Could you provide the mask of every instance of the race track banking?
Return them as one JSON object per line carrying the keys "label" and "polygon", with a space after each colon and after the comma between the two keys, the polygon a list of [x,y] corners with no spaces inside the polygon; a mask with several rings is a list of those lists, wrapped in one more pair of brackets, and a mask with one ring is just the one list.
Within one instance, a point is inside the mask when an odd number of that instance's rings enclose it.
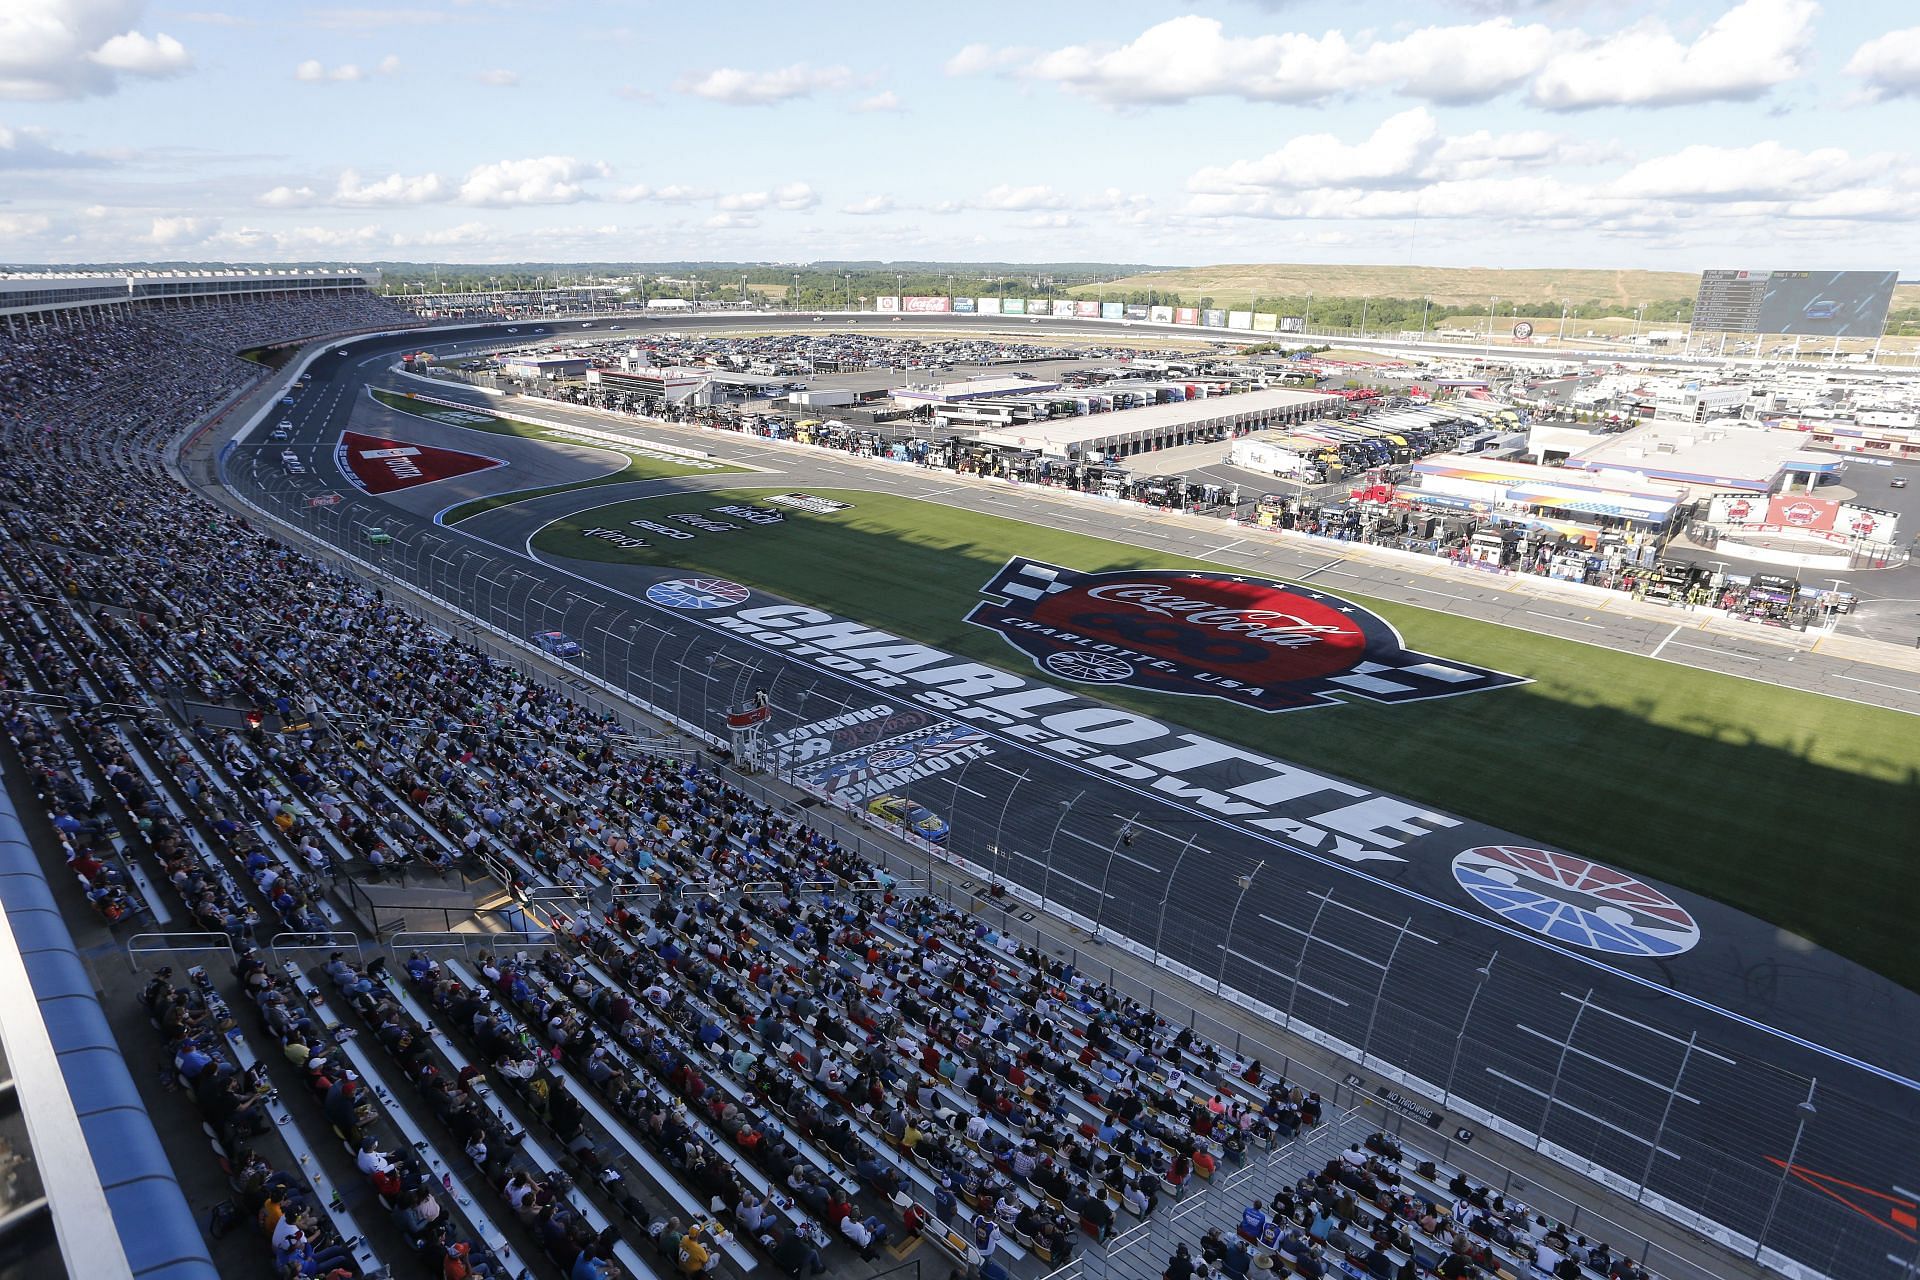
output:
{"label": "race track banking", "polygon": [[[1037,521],[1080,520],[1074,530],[1208,558],[1272,577],[1450,610],[1698,666],[1920,709],[1920,682],[1863,692],[1850,664],[1798,650],[1702,643],[1683,657],[1669,628],[1286,544],[1244,544],[1116,507],[1039,505],[1029,496],[944,475],[725,434],[638,423],[635,432],[767,472],[651,481],[552,495],[440,527],[433,513],[473,496],[594,477],[618,466],[605,451],[464,431],[393,413],[365,395],[365,385],[427,391],[388,373],[397,352],[422,346],[417,336],[359,341],[312,364],[313,386],[220,455],[224,482],[260,506],[359,555],[375,555],[466,611],[520,635],[557,626],[587,641],[581,666],[684,720],[706,725],[756,687],[771,691],[788,767],[822,785],[881,791],[890,776],[952,823],[951,851],[1211,982],[1217,973],[1267,1012],[1399,1066],[1436,1096],[1452,1085],[1445,1126],[1495,1123],[1540,1135],[1561,1158],[1594,1160],[1631,1194],[1636,1185],[1750,1238],[1785,1187],[1767,1244],[1832,1276],[1893,1276],[1913,1253],[1913,1233],[1871,1197],[1840,1203],[1817,1178],[1780,1176],[1811,1088],[1817,1109],[1799,1141],[1796,1169],[1883,1192],[1920,1185],[1920,996],[1755,919],[1685,891],[1581,872],[1577,861],[1461,815],[1427,812],[1329,777],[1180,731],[1178,697],[1155,719],[1109,711],[1069,687],[960,663],[885,666],[883,640],[755,590],[652,588],[684,572],[529,554],[531,536],[554,519],[626,497],[715,486],[878,489]],[[375,498],[343,480],[334,451],[350,413],[353,429],[418,445],[488,454],[508,465]],[[392,532],[395,545],[375,550],[357,540],[370,524]],[[283,413],[295,424],[289,445],[264,440]],[[307,472],[289,476],[278,460],[291,447]],[[543,402],[526,410],[556,420],[569,412]]]}

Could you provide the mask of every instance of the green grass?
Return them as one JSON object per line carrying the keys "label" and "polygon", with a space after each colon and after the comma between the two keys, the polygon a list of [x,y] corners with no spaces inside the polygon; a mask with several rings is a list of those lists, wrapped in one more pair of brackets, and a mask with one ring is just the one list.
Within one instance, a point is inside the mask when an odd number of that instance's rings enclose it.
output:
{"label": "green grass", "polygon": [[420,402],[400,393],[375,389],[372,393],[381,404],[397,411],[449,425],[544,442],[556,441],[586,446],[625,456],[628,464],[617,472],[597,478],[487,496],[460,505],[447,512],[444,522],[450,525],[495,508],[561,492],[626,482],[696,475],[744,472],[745,468],[721,463],[699,466],[677,463],[663,457],[629,451],[618,446],[559,432],[515,419],[480,412],[456,410]]}
{"label": "green grass", "polygon": [[[1394,707],[1362,702],[1271,717],[1216,700],[1103,690],[1110,701],[1684,886],[1814,940],[1912,987],[1920,984],[1920,960],[1907,941],[1920,900],[1920,860],[1912,853],[1920,819],[1920,734],[1908,715],[1356,595],[1352,598],[1394,623],[1410,647],[1532,677],[1534,684],[1467,697]],[[535,548],[580,560],[658,564],[727,576],[1039,679],[1041,674],[993,633],[962,622],[980,587],[1009,556],[1022,553],[1080,569],[1200,567],[1202,562],[994,516],[867,491],[808,490],[852,503],[851,510],[824,517],[786,510],[786,523],[631,551],[579,535],[584,528],[756,499],[779,489],[684,494],[610,505],[550,525],[535,537]]]}

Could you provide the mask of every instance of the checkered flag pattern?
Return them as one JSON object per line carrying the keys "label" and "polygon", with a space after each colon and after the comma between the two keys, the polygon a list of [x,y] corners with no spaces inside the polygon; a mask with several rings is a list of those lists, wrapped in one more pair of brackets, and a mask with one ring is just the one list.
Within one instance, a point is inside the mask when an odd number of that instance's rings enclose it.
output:
{"label": "checkered flag pattern", "polygon": [[1062,571],[1054,567],[1023,559],[1012,560],[982,590],[986,593],[1037,601],[1049,595],[1070,589],[1070,583],[1061,579]]}

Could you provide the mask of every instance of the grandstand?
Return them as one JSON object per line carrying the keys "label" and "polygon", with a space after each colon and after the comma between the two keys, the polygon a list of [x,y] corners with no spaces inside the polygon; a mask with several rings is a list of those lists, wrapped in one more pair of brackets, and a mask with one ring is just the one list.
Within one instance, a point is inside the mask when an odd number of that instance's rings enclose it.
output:
{"label": "grandstand", "polygon": [[[49,1098],[49,1127],[31,1134],[40,1171],[79,1149],[31,1040],[45,1028],[90,1162],[67,1162],[112,1209],[116,1242],[51,1209],[53,1242],[72,1276],[403,1275],[490,1264],[496,1277],[866,1274],[925,1247],[938,1275],[1158,1274],[1177,1245],[1206,1257],[1215,1228],[1220,1271],[1405,1276],[1492,1274],[1641,1280],[1646,1253],[1519,1202],[1279,1070],[1204,1036],[1017,932],[936,896],[701,760],[667,752],[378,590],[278,541],[176,482],[167,447],[262,374],[234,351],[299,336],[392,327],[402,317],[361,288],[330,277],[268,299],[242,281],[184,303],[158,297],[34,303],[0,343],[0,704],[9,740],[0,750],[18,820],[0,813],[1,897],[42,1017],[8,1004],[4,1042],[24,1099]],[[498,886],[518,904],[473,934],[361,936],[346,891],[369,883],[432,888],[457,875]]]}

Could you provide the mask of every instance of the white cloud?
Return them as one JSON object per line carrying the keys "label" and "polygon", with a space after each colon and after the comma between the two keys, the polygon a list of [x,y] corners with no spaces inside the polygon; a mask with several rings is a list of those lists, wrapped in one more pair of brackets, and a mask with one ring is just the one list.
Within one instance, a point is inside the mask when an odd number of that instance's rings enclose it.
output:
{"label": "white cloud", "polygon": [[1845,68],[1847,74],[1865,81],[1869,93],[1880,98],[1906,96],[1920,93],[1920,26],[1888,32],[1861,45],[1851,57]]}
{"label": "white cloud", "polygon": [[51,230],[52,224],[48,216],[37,214],[0,214],[0,239],[10,240],[41,236]]}
{"label": "white cloud", "polygon": [[0,170],[45,170],[96,167],[104,163],[101,157],[59,149],[52,145],[45,130],[33,127],[10,128],[0,124]]}
{"label": "white cloud", "polygon": [[151,36],[135,29],[144,8],[143,0],[7,0],[0,8],[0,98],[23,100],[59,100],[114,93],[123,77],[161,78],[181,74],[192,66],[192,56],[177,39],[162,32]]}
{"label": "white cloud", "polygon": [[816,92],[837,90],[848,86],[852,80],[852,73],[845,66],[811,67],[801,62],[786,67],[767,71],[752,71],[734,68],[719,68],[700,74],[686,76],[675,84],[679,92],[730,105],[763,106],[810,96]]}
{"label": "white cloud", "polygon": [[1688,146],[1677,152],[1645,161],[1621,176],[1613,185],[1614,192],[1630,198],[1688,201],[1767,200],[1797,200],[1819,192],[1847,188],[1889,170],[1893,162],[1887,155],[1855,158],[1843,149],[1830,147],[1801,152],[1769,140],[1746,147]]}
{"label": "white cloud", "polygon": [[164,34],[150,37],[138,32],[130,31],[110,38],[89,56],[92,61],[115,72],[152,77],[162,77],[180,74],[191,66],[191,58],[182,44],[172,36]]}
{"label": "white cloud", "polygon": [[356,64],[349,63],[329,68],[317,59],[307,59],[296,66],[293,77],[299,81],[311,83],[342,82],[355,82],[367,78],[367,73]]}
{"label": "white cloud", "polygon": [[319,200],[313,187],[303,186],[297,188],[283,185],[272,188],[258,197],[257,203],[268,207],[289,208],[310,206]]}
{"label": "white cloud", "polygon": [[220,228],[219,218],[191,216],[154,217],[149,233],[144,237],[145,242],[161,248],[176,248],[198,244],[206,240]]}
{"label": "white cloud", "polygon": [[363,183],[356,171],[350,169],[342,172],[330,203],[340,206],[367,207],[417,204],[435,202],[448,198],[449,193],[446,182],[438,174],[428,173],[413,178],[395,172],[375,182]]}
{"label": "white cloud", "polygon": [[1563,110],[1604,105],[1653,105],[1753,97],[1800,73],[1816,0],[1742,0],[1687,43],[1664,23],[1654,18],[1603,36],[1500,16],[1469,24],[1430,25],[1387,40],[1333,30],[1231,35],[1220,20],[1195,13],[1167,19],[1120,45],[1077,44],[1040,53],[970,44],[947,61],[949,74],[1009,73],[1054,83],[1115,107],[1182,102],[1216,95],[1265,102],[1314,102],[1371,90],[1393,91],[1440,104],[1478,102],[1528,87],[1536,105]]}
{"label": "white cloud", "polygon": [[494,87],[516,87],[520,82],[520,75],[511,69],[495,68],[482,71],[475,77],[480,83]]}
{"label": "white cloud", "polygon": [[889,89],[863,99],[855,105],[855,110],[864,113],[888,113],[902,110],[902,104],[897,94]]}
{"label": "white cloud", "polygon": [[946,73],[953,76],[969,75],[1010,68],[1031,58],[1035,51],[1022,47],[996,48],[984,43],[973,43],[965,46],[949,58],[945,64]]}
{"label": "white cloud", "polygon": [[459,190],[459,198],[463,203],[495,207],[520,205],[572,203],[589,198],[586,181],[612,176],[605,163],[583,161],[567,156],[547,156],[527,159],[498,161],[470,169]]}
{"label": "white cloud", "polygon": [[999,184],[985,192],[976,202],[976,207],[993,210],[1020,211],[1064,208],[1068,202],[1066,198],[1049,185],[1040,184],[1023,186]]}
{"label": "white cloud", "polygon": [[1552,59],[1534,83],[1531,96],[1536,105],[1561,111],[1613,105],[1647,106],[1753,98],[1801,73],[1803,56],[1811,42],[1816,0],[1745,0],[1723,14],[1690,43],[1683,44],[1663,21],[1648,19],[1602,39],[1584,38]]}
{"label": "white cloud", "polygon": [[761,219],[754,214],[728,211],[717,213],[706,219],[703,225],[707,228],[721,230],[758,228],[761,224]]}
{"label": "white cloud", "polygon": [[1202,169],[1189,178],[1188,189],[1198,192],[1229,192],[1263,188],[1301,189],[1328,186],[1374,187],[1401,185],[1417,177],[1439,145],[1439,128],[1426,109],[1417,107],[1388,118],[1364,141],[1351,145],[1328,133],[1296,135],[1280,148],[1258,159]]}
{"label": "white cloud", "polygon": [[875,194],[853,202],[841,208],[842,213],[858,216],[876,215],[893,211],[896,207],[894,199],[890,196],[882,194]]}
{"label": "white cloud", "polygon": [[397,54],[388,54],[382,58],[375,68],[376,74],[385,75],[394,75],[401,69],[401,61]]}
{"label": "white cloud", "polygon": [[716,207],[721,210],[734,212],[755,211],[771,208],[792,211],[811,209],[819,204],[819,195],[805,182],[795,182],[770,190],[733,193],[720,196],[716,202]]}
{"label": "white cloud", "polygon": [[672,184],[659,188],[643,183],[615,189],[611,198],[617,202],[626,203],[651,202],[665,204],[691,204],[712,199],[714,195],[712,191],[680,184]]}
{"label": "white cloud", "polygon": [[1016,220],[1012,225],[1018,228],[1042,230],[1064,229],[1078,226],[1077,220],[1067,213],[1057,212],[1034,214],[1022,219]]}

